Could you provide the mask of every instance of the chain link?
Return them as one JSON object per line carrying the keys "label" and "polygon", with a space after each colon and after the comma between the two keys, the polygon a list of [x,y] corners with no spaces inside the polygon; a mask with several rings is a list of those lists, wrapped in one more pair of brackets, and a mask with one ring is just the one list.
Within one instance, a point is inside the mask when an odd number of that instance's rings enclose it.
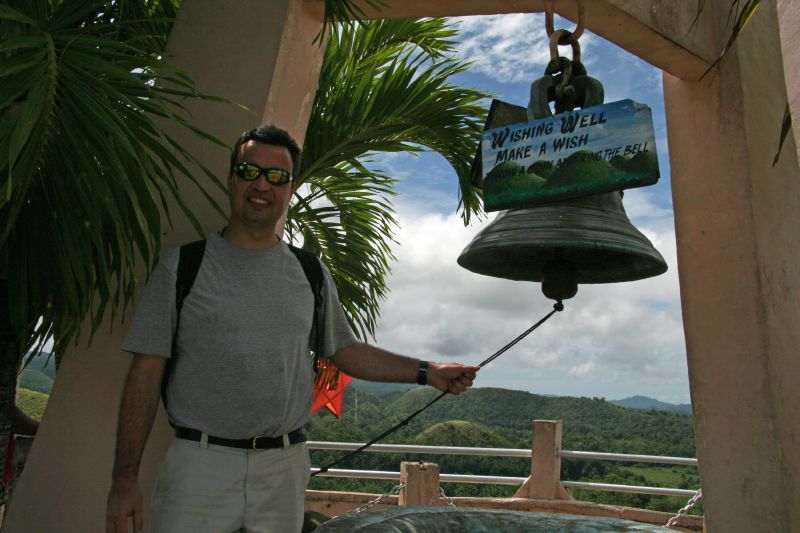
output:
{"label": "chain link", "polygon": [[382,503],[392,496],[398,495],[401,490],[405,487],[405,483],[401,483],[395,486],[385,493],[372,500],[371,500],[356,508],[352,510],[345,513],[346,515],[359,513],[365,511],[374,506]]}
{"label": "chain link", "polygon": [[702,497],[702,489],[698,489],[697,491],[688,502],[687,505],[680,509],[676,515],[668,520],[668,522],[662,527],[666,528],[670,528],[675,525],[680,518],[691,510]]}
{"label": "chain link", "polygon": [[448,506],[452,507],[456,507],[456,506],[452,499],[446,495],[442,487],[440,485],[439,490],[441,496],[445,501]]}

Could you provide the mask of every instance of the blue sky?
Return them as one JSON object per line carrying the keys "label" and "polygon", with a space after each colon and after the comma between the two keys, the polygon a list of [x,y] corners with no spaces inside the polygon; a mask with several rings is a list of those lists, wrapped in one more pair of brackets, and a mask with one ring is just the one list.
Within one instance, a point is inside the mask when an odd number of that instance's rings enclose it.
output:
{"label": "blue sky", "polygon": [[[681,316],[663,100],[660,71],[587,31],[581,38],[582,58],[589,75],[603,82],[607,103],[628,98],[647,105],[652,109],[661,176],[657,185],[625,192],[624,205],[633,223],[651,240],[667,261],[670,270],[662,276],[635,282],[580,287],[576,297],[565,302],[566,308],[533,334],[480,372],[476,386],[504,387],[537,393],[618,399],[640,394],[675,403],[688,403],[689,393]],[[394,200],[400,227],[394,252],[398,259],[388,283],[392,293],[383,305],[376,337],[378,345],[394,351],[438,361],[480,362],[552,309],[552,302],[542,295],[539,284],[491,278],[471,273],[458,266],[455,259],[474,235],[495,217],[493,212],[466,229],[455,211],[459,192],[454,173],[441,156],[393,154],[377,161],[377,165],[399,180],[400,195]],[[527,106],[531,81],[543,75],[549,55],[542,14],[462,17],[459,53],[475,62],[457,81],[461,84],[490,91],[505,102]],[[556,17],[556,28],[574,28],[574,24]]]}

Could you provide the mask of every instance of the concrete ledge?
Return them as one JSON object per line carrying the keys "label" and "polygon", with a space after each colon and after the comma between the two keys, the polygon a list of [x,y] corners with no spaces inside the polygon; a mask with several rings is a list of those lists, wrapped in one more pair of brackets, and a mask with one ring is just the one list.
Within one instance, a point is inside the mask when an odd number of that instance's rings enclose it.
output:
{"label": "concrete ledge", "polygon": [[[652,0],[645,2],[634,0],[584,0],[586,25],[592,32],[610,41],[651,64],[680,78],[694,80],[699,78],[722,49],[724,32],[718,29],[719,21],[728,12],[725,5],[723,10],[709,5],[690,33],[696,10],[695,2],[677,2],[673,0]],[[364,5],[364,12],[371,18],[414,18],[438,16],[458,16],[545,12],[546,0],[440,0],[433,2],[426,0],[390,0],[380,12]],[[551,0],[555,14],[576,22],[578,8],[575,0]],[[310,4],[319,4],[322,0],[303,0]],[[544,33],[544,27],[530,29]]]}
{"label": "concrete ledge", "polygon": [[[451,499],[457,507],[467,507],[521,511],[531,511],[622,519],[663,526],[674,514],[627,507],[606,505],[582,501],[548,500],[524,498],[501,498],[453,497]],[[330,517],[341,515],[378,497],[378,494],[328,491],[306,490],[305,510],[318,512]],[[696,516],[682,516],[673,529],[684,531],[703,531],[703,518]],[[397,505],[398,496],[391,496],[385,501],[373,508],[385,508]],[[437,505],[443,506],[447,503],[440,498]]]}

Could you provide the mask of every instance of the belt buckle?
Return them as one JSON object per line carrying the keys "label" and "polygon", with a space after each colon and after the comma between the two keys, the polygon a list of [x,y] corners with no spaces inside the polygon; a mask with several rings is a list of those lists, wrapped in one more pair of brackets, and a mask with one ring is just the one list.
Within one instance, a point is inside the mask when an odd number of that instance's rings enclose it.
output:
{"label": "belt buckle", "polygon": [[257,446],[258,439],[262,438],[263,436],[252,437],[252,449],[258,451],[265,450],[268,448],[261,448]]}

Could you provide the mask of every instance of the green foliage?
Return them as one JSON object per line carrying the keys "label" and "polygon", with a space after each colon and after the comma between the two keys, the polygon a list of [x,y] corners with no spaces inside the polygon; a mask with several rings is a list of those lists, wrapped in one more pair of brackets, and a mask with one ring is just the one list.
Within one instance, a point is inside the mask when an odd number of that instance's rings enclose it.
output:
{"label": "green foliage", "polygon": [[[210,97],[196,93],[189,79],[161,58],[178,0],[145,0],[109,1],[17,0],[0,5],[0,196],[0,254],[8,264],[11,320],[26,346],[49,335],[54,336],[57,351],[68,340],[78,336],[84,317],[90,316],[95,330],[108,307],[113,314],[130,301],[135,286],[134,267],[137,258],[152,266],[161,244],[161,211],[167,212],[167,196],[172,198],[200,231],[199,224],[184,203],[174,174],[188,175],[213,204],[206,187],[222,187],[215,176],[162,129],[164,121],[188,129],[203,138],[223,145],[189,123],[181,113],[185,99]],[[193,177],[198,168],[204,180]]]}
{"label": "green foliage", "polygon": [[646,151],[637,153],[634,157],[618,156],[613,157],[609,162],[613,167],[629,172],[636,173],[652,172],[654,169],[658,169],[658,162],[656,152]]}
{"label": "green foliage", "polygon": [[560,186],[564,186],[577,183],[591,183],[595,181],[605,180],[619,173],[609,163],[593,152],[585,151],[578,151],[568,157],[560,164],[547,181],[547,185],[553,187]]}
{"label": "green foliage", "polygon": [[535,174],[544,178],[549,180],[549,178],[555,170],[555,168],[552,161],[541,160],[537,160],[528,167],[528,172]]}
{"label": "green foliage", "polygon": [[[530,449],[532,436],[532,419],[560,419],[564,421],[563,449],[690,457],[695,454],[692,418],[663,411],[640,411],[622,408],[598,398],[546,397],[525,392],[494,388],[474,388],[457,397],[447,396],[425,411],[405,428],[388,437],[387,442],[415,444]],[[306,430],[312,441],[367,442],[432,399],[438,392],[426,387],[414,389],[402,395],[379,396],[349,389],[345,393],[343,415],[340,421],[329,415],[315,415]],[[700,485],[697,470],[690,467],[633,464],[604,461],[563,459],[561,479],[638,485],[669,486],[694,489]],[[336,468],[344,468],[398,471],[400,462],[422,460],[438,463],[442,473],[527,477],[530,473],[530,459],[450,455],[366,453],[351,458]],[[579,491],[579,498],[593,501],[675,511],[685,504],[685,498]],[[394,484],[314,477],[311,488],[385,493]],[[450,483],[443,486],[448,495],[510,497],[517,487]],[[342,456],[343,452],[312,450],[312,464],[322,465]],[[358,393],[358,410],[354,403]]]}
{"label": "green foliage", "polygon": [[[362,20],[366,18],[366,14],[359,3],[352,0],[324,0],[324,6],[323,25],[314,42],[321,41],[324,37],[328,28],[334,26],[338,21],[347,24],[354,20]],[[363,3],[373,8],[378,11],[387,4],[381,0],[363,0]]]}
{"label": "green foliage", "polygon": [[33,391],[37,391],[42,393],[49,394],[53,385],[53,381],[50,377],[38,370],[27,368],[21,372],[19,380],[19,386]]}
{"label": "green foliage", "polygon": [[24,357],[24,369],[36,370],[44,374],[52,380],[54,380],[56,376],[56,359],[54,354],[46,352],[31,352]]}
{"label": "green foliage", "polygon": [[525,175],[525,168],[518,163],[509,161],[498,164],[487,173],[486,179],[490,179],[494,178],[501,179],[509,178],[521,174]]}
{"label": "green foliage", "polygon": [[292,240],[302,240],[304,248],[319,254],[330,269],[351,326],[363,338],[374,334],[379,304],[386,294],[386,279],[393,257],[390,249],[397,224],[389,198],[395,193],[395,180],[367,166],[371,155],[380,152],[418,152],[426,148],[441,154],[452,166],[461,185],[460,205],[465,223],[480,209],[480,198],[469,179],[469,164],[477,148],[485,115],[481,101],[487,96],[480,92],[455,86],[449,81],[452,76],[463,71],[467,65],[454,57],[454,29],[443,19],[420,20],[378,20],[333,27],[325,53],[304,146],[301,171],[296,183],[299,187],[289,212],[287,231]]}
{"label": "green foliage", "polygon": [[41,421],[49,398],[48,394],[20,387],[17,392],[17,397],[16,402],[19,408],[28,415],[36,420]]}
{"label": "green foliage", "polygon": [[511,443],[504,437],[494,430],[481,424],[460,420],[450,420],[433,425],[426,429],[414,438],[414,443],[419,445],[438,446],[460,446],[467,442],[474,446],[484,447],[503,448],[511,447]]}

